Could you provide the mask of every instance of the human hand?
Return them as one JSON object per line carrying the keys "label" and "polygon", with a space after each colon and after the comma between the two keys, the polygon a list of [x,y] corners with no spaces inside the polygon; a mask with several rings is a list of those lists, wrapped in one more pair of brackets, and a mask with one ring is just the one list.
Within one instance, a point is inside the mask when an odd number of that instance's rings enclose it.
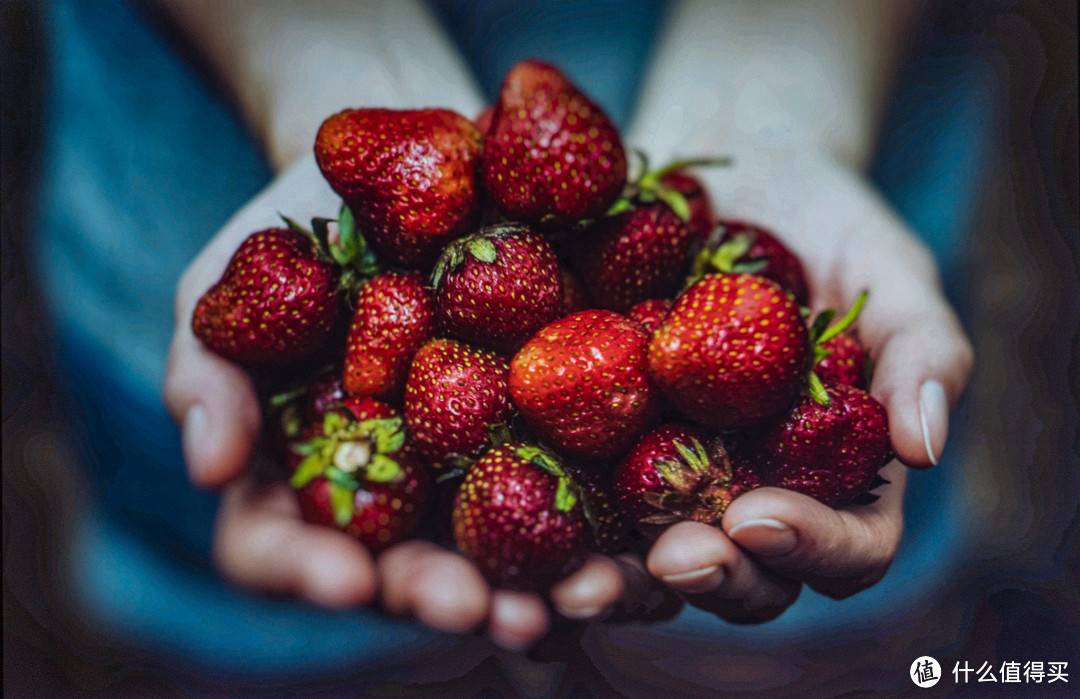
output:
{"label": "human hand", "polygon": [[737,498],[726,511],[721,530],[696,523],[680,523],[669,528],[653,545],[646,562],[651,573],[686,595],[691,603],[734,621],[763,621],[777,616],[796,599],[802,583],[833,598],[850,596],[882,578],[896,553],[902,531],[902,504],[907,466],[923,468],[937,463],[945,444],[950,406],[956,403],[969,378],[973,353],[956,317],[943,295],[934,258],[861,177],[831,163],[805,155],[783,162],[736,158],[735,168],[703,174],[723,215],[755,222],[773,230],[805,263],[815,314],[827,308],[847,310],[863,289],[870,295],[854,328],[876,365],[870,393],[887,407],[893,449],[899,458],[881,471],[888,484],[874,491],[880,498],[872,504],[833,510],[804,495],[775,488],[761,488]]}

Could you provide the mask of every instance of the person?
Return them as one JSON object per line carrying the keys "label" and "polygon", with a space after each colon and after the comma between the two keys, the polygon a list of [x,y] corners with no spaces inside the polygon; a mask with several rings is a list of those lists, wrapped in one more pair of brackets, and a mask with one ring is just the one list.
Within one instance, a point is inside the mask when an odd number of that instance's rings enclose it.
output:
{"label": "person", "polygon": [[[275,175],[215,233],[187,266],[176,288],[163,400],[180,429],[183,461],[192,484],[221,494],[220,500],[195,497],[197,515],[166,505],[175,520],[199,520],[179,536],[207,543],[214,565],[230,581],[248,590],[293,596],[333,610],[375,605],[440,632],[463,634],[478,628],[504,649],[529,649],[560,619],[602,620],[615,610],[640,610],[642,594],[661,589],[710,615],[739,623],[775,619],[794,603],[803,586],[837,599],[871,587],[883,577],[900,545],[907,468],[935,466],[945,447],[950,411],[966,386],[973,354],[955,313],[945,299],[935,258],[880,196],[864,175],[906,32],[917,19],[918,3],[785,2],[776,4],[685,2],[670,7],[651,53],[645,34],[630,53],[649,63],[636,77],[619,79],[618,51],[589,53],[587,40],[541,44],[535,54],[562,44],[592,67],[568,73],[623,122],[639,92],[625,140],[660,162],[675,155],[730,154],[735,166],[700,172],[723,215],[754,220],[774,230],[806,263],[815,309],[848,307],[863,288],[871,292],[857,327],[877,366],[871,392],[887,406],[893,446],[900,460],[887,465],[879,500],[869,506],[833,510],[795,493],[766,488],[735,500],[719,529],[689,522],[671,526],[642,558],[597,556],[552,589],[549,601],[533,594],[490,589],[467,559],[425,541],[405,541],[376,558],[339,532],[304,524],[286,485],[263,482],[258,476],[260,412],[249,376],[199,345],[188,323],[197,298],[218,278],[239,242],[254,230],[277,224],[279,211],[299,220],[334,214],[338,203],[318,173],[310,148],[321,119],[348,106],[417,107],[437,105],[475,116],[486,104],[465,60],[429,7],[419,2],[367,3],[208,2],[166,2],[168,14],[233,96],[245,123],[263,147]],[[440,5],[437,10],[467,38],[487,27],[490,45],[460,44],[484,63],[488,98],[500,73],[528,47],[489,29],[513,27],[514,4],[461,2]],[[163,246],[168,260],[201,241],[201,201],[167,201],[159,230],[127,230],[124,234],[155,237],[116,273],[135,298],[144,270],[162,269],[148,258]],[[154,348],[117,348],[115,322],[100,309],[88,319],[71,310],[62,318],[104,349],[105,363],[144,380],[153,376]],[[371,632],[348,649],[391,642],[394,656],[431,640],[370,611],[361,620]],[[185,177],[218,179],[241,171],[241,180],[222,185],[234,194],[269,174],[256,162],[222,163],[233,151],[220,151]],[[598,2],[552,4],[594,18],[614,16]],[[218,507],[212,535],[203,523],[211,506]],[[224,119],[196,130],[236,129]],[[184,236],[170,236],[169,226],[193,226]],[[646,23],[658,13],[633,5]],[[154,131],[152,111],[137,127]],[[106,259],[114,252],[103,242],[95,252]],[[139,194],[149,180],[127,183]],[[160,148],[175,147],[162,132]],[[178,535],[175,524],[158,541]],[[64,261],[73,253],[52,249]],[[371,650],[365,662],[381,662]]]}

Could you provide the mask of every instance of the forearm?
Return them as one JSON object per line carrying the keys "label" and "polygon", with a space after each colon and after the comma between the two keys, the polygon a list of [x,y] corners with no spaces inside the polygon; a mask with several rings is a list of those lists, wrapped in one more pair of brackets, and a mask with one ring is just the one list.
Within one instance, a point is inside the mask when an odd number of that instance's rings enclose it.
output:
{"label": "forearm", "polygon": [[844,0],[761,2],[754,0],[715,3],[704,0],[688,0],[674,6],[642,92],[639,113],[628,140],[661,162],[676,155],[725,154],[733,156],[734,167],[704,168],[700,171],[724,216],[749,219],[773,229],[817,272],[812,282],[819,292],[826,281],[839,277],[830,272],[850,237],[873,220],[879,241],[892,240],[908,254],[924,256],[919,247],[860,176],[871,155],[880,117],[908,32],[920,9],[919,2]]}
{"label": "forearm", "polygon": [[309,150],[321,120],[345,107],[374,106],[393,108],[448,107],[471,117],[479,111],[483,102],[464,62],[422,1],[416,0],[374,1],[322,0],[300,3],[284,0],[166,0],[171,15],[219,73],[233,93],[247,121],[262,140],[273,163],[279,170]]}
{"label": "forearm", "polygon": [[859,169],[866,166],[877,125],[906,34],[919,10],[917,0],[874,1],[840,0],[765,2],[746,0],[719,3],[708,0],[687,0],[673,6],[643,86],[638,113],[628,140],[661,157],[699,153],[703,148],[731,154],[752,150],[777,159],[808,153],[822,154]]}

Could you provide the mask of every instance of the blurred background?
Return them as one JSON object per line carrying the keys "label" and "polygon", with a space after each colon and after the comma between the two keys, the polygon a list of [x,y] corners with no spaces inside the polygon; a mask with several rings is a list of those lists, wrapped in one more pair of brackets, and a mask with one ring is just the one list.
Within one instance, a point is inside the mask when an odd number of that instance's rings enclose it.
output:
{"label": "blurred background", "polygon": [[[948,504],[951,518],[911,523],[922,537],[945,536],[963,543],[940,551],[947,560],[929,562],[943,573],[900,621],[831,635],[827,643],[785,647],[793,663],[773,669],[786,692],[836,695],[845,692],[912,689],[905,668],[919,655],[991,663],[1032,660],[1069,662],[1070,688],[1080,682],[1080,239],[1078,227],[1077,3],[1066,0],[932,2],[933,22],[912,40],[913,56],[889,116],[873,175],[896,206],[932,245],[945,230],[960,231],[959,241],[938,248],[949,295],[959,309],[976,350],[975,376],[954,422],[942,473],[914,475],[912,488]],[[43,37],[41,4],[4,0],[0,8],[2,119],[3,596],[4,696],[162,696],[273,691],[169,656],[160,645],[102,628],[86,618],[67,584],[70,546],[102,488],[84,470],[85,435],[95,424],[66,390],[67,358],[57,362],[56,342],[28,256],[28,243],[38,232],[33,214],[41,177],[49,58]],[[369,683],[371,693],[443,696],[519,694],[533,666],[523,660],[510,681],[503,665],[480,661],[457,685]],[[942,142],[923,136],[910,105],[936,101],[956,120]],[[571,685],[584,694],[616,694],[620,683],[597,669]],[[680,668],[652,668],[643,686],[662,687]],[[347,693],[348,684],[306,685],[305,692]],[[886,579],[919,582],[903,570],[902,557]],[[597,668],[605,665],[603,640],[591,641]],[[731,677],[730,687],[750,689],[754,678]],[[721,665],[730,649],[720,644],[713,659]],[[959,95],[944,84],[957,81],[967,86]],[[1056,696],[1061,684],[1036,689]],[[768,673],[769,666],[752,662],[746,665]]]}

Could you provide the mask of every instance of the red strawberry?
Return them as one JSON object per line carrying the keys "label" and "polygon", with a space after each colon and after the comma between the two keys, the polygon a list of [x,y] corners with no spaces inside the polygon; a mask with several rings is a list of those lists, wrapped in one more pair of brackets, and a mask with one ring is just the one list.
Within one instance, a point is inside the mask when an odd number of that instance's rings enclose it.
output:
{"label": "red strawberry", "polygon": [[759,226],[739,221],[725,221],[717,231],[720,235],[718,242],[701,252],[695,262],[691,278],[696,280],[710,271],[752,273],[773,280],[793,296],[800,306],[809,306],[808,286],[802,264],[798,258],[772,234]]}
{"label": "red strawberry", "polygon": [[832,507],[842,506],[870,490],[880,469],[892,458],[886,411],[880,403],[864,391],[841,383],[825,386],[828,404],[823,404],[805,394],[784,417],[764,430],[756,449],[753,465],[763,484],[791,489],[813,497]]}
{"label": "red strawberry", "polygon": [[345,388],[352,394],[389,398],[399,395],[404,386],[410,363],[417,350],[434,335],[434,303],[421,275],[386,272],[373,278],[361,288],[353,304],[354,309],[348,336],[344,367]]}
{"label": "red strawberry", "polygon": [[583,498],[588,506],[585,512],[589,525],[588,550],[614,556],[627,550],[629,522],[624,513],[617,505],[612,485],[612,474],[608,468],[598,468],[592,464],[587,465],[575,462],[565,462],[562,466],[564,471],[580,487],[578,492]]}
{"label": "red strawberry", "polygon": [[508,369],[506,360],[493,353],[449,339],[435,339],[423,346],[414,357],[407,379],[405,395],[405,419],[418,452],[436,468],[444,468],[456,457],[470,457],[489,443],[489,427],[509,422],[513,412],[507,388]]}
{"label": "red strawberry", "polygon": [[552,455],[540,448],[519,443],[513,443],[493,448],[471,467],[456,496],[452,517],[454,536],[458,549],[473,560],[493,587],[542,591],[581,566],[587,553],[588,529],[581,492]]}
{"label": "red strawberry", "polygon": [[443,252],[432,276],[437,317],[442,327],[448,334],[472,344],[506,354],[512,354],[541,327],[561,315],[563,302],[558,261],[547,239],[527,227],[518,225],[502,225],[486,228],[477,233],[453,242]]}
{"label": "red strawberry", "polygon": [[351,209],[360,230],[380,256],[405,267],[428,269],[446,243],[472,229],[478,222],[480,199],[477,177],[481,147],[481,134],[467,118],[446,109],[402,110],[376,109],[347,109],[324,120],[315,139],[315,156],[325,179]]}
{"label": "red strawberry", "polygon": [[667,299],[648,299],[637,304],[630,309],[627,315],[630,319],[639,323],[650,335],[656,331],[673,308],[674,302]]}
{"label": "red strawberry", "polygon": [[701,429],[677,424],[666,424],[645,435],[619,464],[614,474],[614,489],[620,511],[644,533],[655,536],[667,525],[684,519],[718,526],[731,500],[757,485],[753,473],[742,467],[733,466],[732,455],[720,440],[709,441]]}
{"label": "red strawberry", "polygon": [[494,106],[488,106],[483,109],[476,117],[473,121],[474,125],[481,134],[486,136],[490,130],[491,125],[494,112]]}
{"label": "red strawberry", "polygon": [[716,225],[716,217],[711,200],[702,183],[698,178],[682,168],[663,173],[659,179],[660,184],[675,190],[683,195],[688,205],[689,213],[687,224],[696,241],[704,243]]}
{"label": "red strawberry", "polygon": [[638,324],[614,312],[601,310],[586,310],[567,316],[544,327],[512,359],[510,369],[510,394],[530,426],[556,449],[580,458],[606,458],[617,455],[648,425],[656,413],[658,397],[648,382],[646,352],[648,336]]}
{"label": "red strawberry", "polygon": [[826,354],[814,364],[813,370],[824,384],[840,383],[866,390],[868,386],[867,378],[868,362],[866,352],[856,340],[847,334],[839,333],[820,345]]}
{"label": "red strawberry", "polygon": [[649,298],[668,296],[674,293],[694,254],[695,240],[686,223],[666,204],[658,202],[650,205],[637,206],[618,214],[601,218],[592,226],[579,254],[579,266],[582,279],[597,306],[624,313],[636,304]]}
{"label": "red strawberry", "polygon": [[329,336],[339,313],[338,287],[340,276],[336,265],[317,254],[314,241],[303,233],[294,229],[274,228],[254,233],[245,240],[234,254],[220,280],[201,297],[193,313],[192,326],[195,335],[209,348],[221,356],[237,362],[286,363],[313,353],[323,345]]}
{"label": "red strawberry", "polygon": [[687,417],[695,421],[728,430],[751,426],[786,410],[793,401],[810,365],[810,341],[799,308],[775,282],[750,274],[718,274],[706,276],[683,293],[648,345],[651,377]]}
{"label": "red strawberry", "polygon": [[589,308],[590,304],[581,281],[566,266],[560,265],[560,276],[562,292],[562,308],[560,317]]}
{"label": "red strawberry", "polygon": [[602,215],[619,195],[626,178],[626,158],[617,129],[603,112],[552,66],[538,61],[522,61],[510,69],[503,82],[484,147],[483,177],[487,189],[501,210],[514,220],[536,223],[547,220],[567,224]]}
{"label": "red strawberry", "polygon": [[359,539],[373,554],[405,538],[419,524],[429,487],[428,475],[405,447],[405,435],[401,419],[391,407],[369,398],[352,398],[327,411],[321,418],[303,430],[301,439],[292,443],[294,469],[290,483],[296,491],[305,521],[340,529]]}

